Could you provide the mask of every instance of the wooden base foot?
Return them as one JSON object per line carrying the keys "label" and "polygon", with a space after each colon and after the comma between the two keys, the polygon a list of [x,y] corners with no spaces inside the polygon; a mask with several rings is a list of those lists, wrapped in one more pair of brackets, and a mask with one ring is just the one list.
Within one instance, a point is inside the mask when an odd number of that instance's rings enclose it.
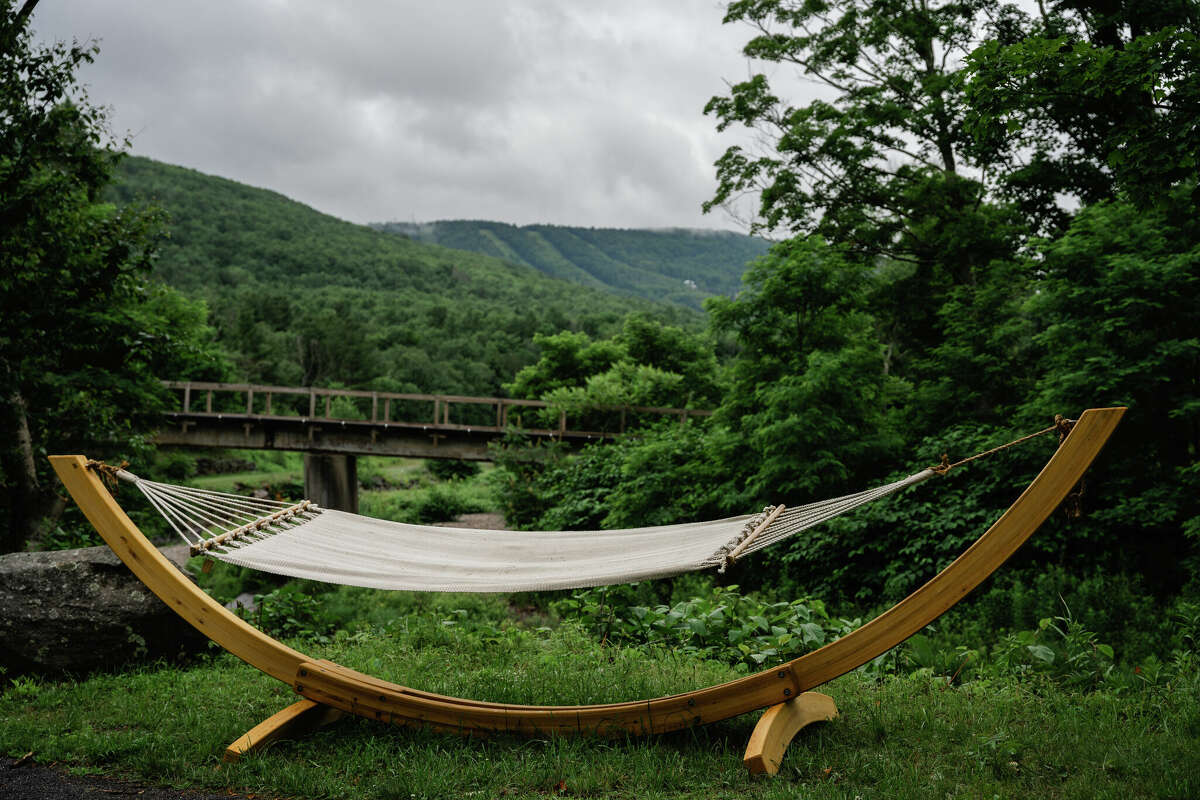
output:
{"label": "wooden base foot", "polygon": [[828,695],[815,692],[805,692],[789,701],[769,707],[757,724],[748,743],[743,762],[751,773],[777,774],[788,744],[800,730],[811,723],[830,720],[838,715],[836,704]]}
{"label": "wooden base foot", "polygon": [[342,711],[305,699],[297,702],[278,712],[257,725],[226,748],[223,761],[228,762],[236,762],[245,754],[260,750],[274,741],[285,738],[299,738],[335,721],[343,715]]}

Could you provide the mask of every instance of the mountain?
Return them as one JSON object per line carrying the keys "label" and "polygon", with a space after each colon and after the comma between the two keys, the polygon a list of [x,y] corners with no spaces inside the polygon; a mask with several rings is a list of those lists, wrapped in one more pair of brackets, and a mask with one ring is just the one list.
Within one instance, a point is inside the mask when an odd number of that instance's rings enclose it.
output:
{"label": "mountain", "polygon": [[614,334],[627,314],[639,311],[667,323],[699,329],[704,317],[692,309],[569,282],[515,261],[425,243],[336,219],[276,193],[143,158],[129,157],[122,162],[109,199],[118,204],[149,202],[165,208],[169,216],[168,237],[160,244],[156,275],[185,294],[207,302],[211,321],[234,366],[233,379],[288,385],[343,385],[394,391],[493,394],[521,368],[538,358],[532,335],[574,329],[599,337]]}
{"label": "mountain", "polygon": [[635,230],[536,225],[518,226],[492,221],[441,221],[429,223],[377,222],[372,227],[419,241],[480,253],[538,269],[543,273],[585,285],[639,295],[648,299],[678,303],[699,308],[704,298],[716,294],[733,294],[739,289],[746,263],[764,254],[770,245],[764,240],[731,232],[681,229]]}

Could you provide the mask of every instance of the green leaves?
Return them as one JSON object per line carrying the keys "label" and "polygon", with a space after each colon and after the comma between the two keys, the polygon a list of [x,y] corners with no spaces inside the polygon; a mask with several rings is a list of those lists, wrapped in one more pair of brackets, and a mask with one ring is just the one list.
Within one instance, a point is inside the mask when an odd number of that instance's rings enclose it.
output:
{"label": "green leaves", "polygon": [[1194,122],[1200,102],[1200,33],[1188,4],[1164,4],[1122,8],[1106,19],[1096,8],[1060,6],[1038,27],[1029,26],[1028,35],[1011,42],[988,41],[969,56],[966,99],[975,112],[967,121],[977,157],[1002,163],[997,186],[1031,213],[1048,213],[1057,226],[1066,221],[1055,195],[1068,194],[1087,204],[1123,195],[1141,206],[1159,205],[1175,187],[1195,185],[1200,136]]}
{"label": "green leaves", "polygon": [[[611,339],[594,341],[587,334],[567,331],[548,336],[535,334],[534,343],[542,353],[538,361],[522,369],[506,388],[512,396],[550,401],[556,406],[547,412],[544,425],[556,426],[559,411],[577,411],[591,405],[672,407],[706,407],[716,402],[719,396],[716,361],[711,342],[705,337],[674,326],[665,325],[643,314],[631,314],[625,318],[621,332]],[[588,418],[589,429],[604,430],[611,421],[597,421],[594,414]],[[640,427],[636,417],[624,417],[627,428]]]}
{"label": "green leaves", "polygon": [[[1068,409],[1105,404],[1131,407],[1107,452],[1110,464],[1095,475],[1106,490],[1089,501],[1089,516],[1077,534],[1077,554],[1134,567],[1160,585],[1177,585],[1184,580],[1185,522],[1200,517],[1200,499],[1193,489],[1200,420],[1200,312],[1192,299],[1200,292],[1200,230],[1193,219],[1179,219],[1175,210],[1139,210],[1126,202],[1100,203],[1080,211],[1064,235],[1042,245],[1040,266],[1045,276],[1025,307],[1038,333],[1032,338],[1042,372],[1024,409]],[[1186,188],[1175,191],[1181,209],[1186,205]]]}
{"label": "green leaves", "polygon": [[594,635],[614,642],[666,647],[674,651],[725,661],[751,670],[785,661],[819,647],[850,630],[860,622],[829,618],[822,602],[806,598],[789,602],[765,602],[752,594],[743,594],[737,586],[711,587],[703,594],[669,605],[645,606],[628,604],[627,598],[637,587],[631,586],[581,591],[552,605],[553,610],[562,617],[576,620]]}
{"label": "green leaves", "polygon": [[1039,673],[1072,688],[1084,690],[1095,690],[1112,677],[1114,669],[1114,651],[1112,647],[1097,640],[1096,634],[1088,630],[1068,612],[1066,615],[1042,619],[1034,631],[1019,631],[1008,635],[993,648],[990,661],[983,666],[985,673],[1006,675],[1012,674]]}
{"label": "green leaves", "polygon": [[716,164],[719,186],[706,211],[750,191],[760,194],[754,229],[820,233],[863,254],[904,253],[907,248],[895,238],[905,227],[909,211],[898,198],[916,173],[958,171],[965,138],[961,124],[964,113],[957,65],[974,44],[982,2],[964,2],[916,5],[903,2],[796,3],[755,1],[730,3],[724,22],[745,22],[757,33],[742,50],[752,60],[795,66],[821,88],[818,97],[796,108],[773,92],[766,76],[760,73],[732,86],[728,96],[711,98],[704,111],[716,117],[719,131],[737,124],[759,133],[764,145],[758,153],[731,146]]}
{"label": "green leaves", "polygon": [[732,381],[716,420],[744,438],[743,468],[750,467],[743,503],[794,502],[852,484],[881,446],[889,444],[885,420],[888,407],[901,388],[884,371],[884,349],[864,308],[871,278],[868,271],[839,249],[815,237],[781,243],[746,272],[745,289],[735,300],[719,299],[708,303],[714,327],[734,335],[741,349],[731,366]]}

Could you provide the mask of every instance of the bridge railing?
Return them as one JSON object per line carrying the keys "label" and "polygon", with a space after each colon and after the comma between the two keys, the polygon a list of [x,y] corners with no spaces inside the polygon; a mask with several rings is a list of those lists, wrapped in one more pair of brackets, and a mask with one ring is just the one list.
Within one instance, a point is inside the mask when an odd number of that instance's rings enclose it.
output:
{"label": "bridge railing", "polygon": [[[710,416],[712,411],[683,408],[597,405],[565,410],[541,401],[507,398],[382,392],[360,390],[186,381],[163,381],[166,388],[180,392],[181,404],[175,414],[187,417],[235,417],[249,420],[275,420],[431,428],[501,433],[511,428],[532,434],[566,437],[616,437],[650,420],[675,417],[683,424],[688,418]],[[585,428],[573,429],[572,419]]]}

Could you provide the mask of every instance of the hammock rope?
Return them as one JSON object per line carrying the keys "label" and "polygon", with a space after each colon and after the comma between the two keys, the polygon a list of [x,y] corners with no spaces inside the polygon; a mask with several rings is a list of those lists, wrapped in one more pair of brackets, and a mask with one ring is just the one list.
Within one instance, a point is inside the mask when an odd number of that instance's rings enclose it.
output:
{"label": "hammock rope", "polygon": [[638,581],[712,568],[722,573],[738,560],[796,534],[967,463],[1053,431],[1064,434],[1071,422],[1057,417],[1055,425],[950,465],[945,456],[942,463],[889,483],[860,492],[794,507],[768,506],[759,513],[697,523],[601,531],[496,531],[406,524],[324,509],[306,499],[298,503],[174,485],[143,479],[120,467],[89,462],[102,476],[133,483],[196,555],[201,554],[234,564],[287,576],[376,588],[427,591],[504,592],[578,588]]}

